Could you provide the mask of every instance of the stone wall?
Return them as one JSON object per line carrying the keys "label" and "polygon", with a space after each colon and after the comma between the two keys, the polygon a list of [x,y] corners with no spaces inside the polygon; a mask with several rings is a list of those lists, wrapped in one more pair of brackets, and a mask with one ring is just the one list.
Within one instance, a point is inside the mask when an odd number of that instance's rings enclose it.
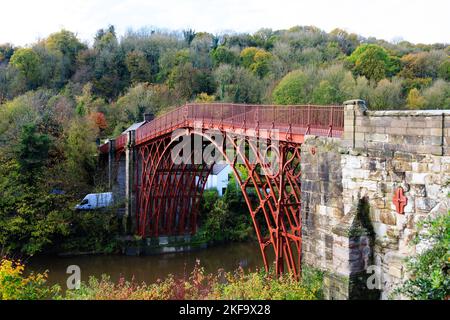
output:
{"label": "stone wall", "polygon": [[[447,213],[449,205],[450,156],[448,146],[450,122],[450,113],[443,111],[388,111],[367,112],[362,101],[351,101],[345,108],[345,132],[342,140],[307,137],[302,151],[303,177],[303,200],[302,213],[304,224],[304,262],[327,271],[325,295],[331,299],[360,298],[389,298],[393,288],[405,278],[405,259],[417,251],[411,241],[417,229],[417,222],[430,215]],[[398,213],[393,202],[394,192],[401,187],[408,202],[403,213]],[[367,280],[375,285],[372,290],[367,287]],[[329,168],[329,175],[325,174],[321,168]],[[310,151],[313,147],[316,151],[314,156]],[[378,277],[368,278],[376,273]]]}

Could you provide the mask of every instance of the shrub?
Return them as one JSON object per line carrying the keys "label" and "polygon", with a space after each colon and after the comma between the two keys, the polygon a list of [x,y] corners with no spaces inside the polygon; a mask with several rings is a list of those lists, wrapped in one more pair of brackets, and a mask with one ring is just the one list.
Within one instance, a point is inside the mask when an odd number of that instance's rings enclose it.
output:
{"label": "shrub", "polygon": [[294,300],[314,300],[322,298],[322,274],[318,271],[307,269],[303,274],[303,278],[300,282],[287,275],[278,278],[273,274],[268,275],[264,272],[246,273],[240,268],[233,273],[220,270],[215,274],[206,274],[198,261],[193,271],[188,277],[177,279],[170,275],[165,279],[149,285],[144,283],[138,284],[133,281],[129,282],[121,278],[116,285],[105,274],[100,280],[92,277],[87,284],[83,283],[80,289],[66,292],[65,299],[88,300],[178,300],[188,299],[192,300],[215,299],[269,299],[282,300],[287,299]]}
{"label": "shrub", "polygon": [[420,224],[418,233],[413,243],[427,246],[423,251],[414,257],[410,258],[407,263],[407,269],[411,276],[408,280],[406,280],[400,288],[394,292],[403,294],[409,298],[415,300],[441,300],[450,298],[450,212],[435,219],[428,218]]}
{"label": "shrub", "polygon": [[59,291],[59,287],[55,286],[50,288],[46,285],[47,275],[46,271],[44,274],[39,273],[35,274],[33,273],[28,276],[23,275],[25,269],[24,265],[19,261],[14,261],[6,259],[2,259],[0,265],[0,300],[35,300],[48,299],[57,295]]}

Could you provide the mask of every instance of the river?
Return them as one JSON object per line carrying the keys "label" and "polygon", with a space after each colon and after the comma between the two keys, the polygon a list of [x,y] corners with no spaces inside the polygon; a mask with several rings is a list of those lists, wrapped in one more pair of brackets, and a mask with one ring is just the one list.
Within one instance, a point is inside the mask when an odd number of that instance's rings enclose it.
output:
{"label": "river", "polygon": [[196,260],[200,260],[200,264],[204,267],[206,272],[213,273],[222,268],[226,271],[234,271],[240,266],[246,271],[253,271],[263,268],[262,258],[257,242],[248,242],[244,243],[232,243],[189,252],[146,256],[101,255],[92,255],[69,257],[46,256],[34,257],[27,262],[28,269],[37,272],[49,271],[48,284],[58,284],[65,290],[68,275],[66,271],[68,266],[73,265],[79,266],[81,271],[81,280],[86,281],[92,276],[99,277],[103,274],[109,275],[113,281],[117,281],[122,275],[126,280],[130,280],[134,277],[137,282],[151,283],[164,278],[169,274],[180,277],[191,272],[195,266]]}

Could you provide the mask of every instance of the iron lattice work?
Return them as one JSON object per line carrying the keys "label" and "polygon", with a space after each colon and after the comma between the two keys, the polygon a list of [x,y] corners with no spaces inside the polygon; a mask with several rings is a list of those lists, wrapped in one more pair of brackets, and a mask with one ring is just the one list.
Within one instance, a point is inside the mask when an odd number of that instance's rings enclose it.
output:
{"label": "iron lattice work", "polygon": [[[172,151],[180,136],[173,137],[173,132],[178,129],[184,130],[183,136],[202,136],[201,150],[194,150],[184,157],[192,158],[196,157],[195,152],[202,152],[209,145],[214,145],[231,167],[245,199],[253,222],[266,271],[271,267],[272,260],[277,274],[287,271],[299,278],[301,273],[302,231],[300,211],[301,203],[301,185],[300,150],[305,134],[312,134],[322,136],[340,136],[343,131],[343,108],[336,106],[269,106],[226,104],[189,104],[174,110],[146,124],[137,130],[135,144],[136,160],[133,189],[136,196],[136,232],[143,237],[156,237],[162,235],[172,235],[195,234],[197,226],[197,216],[200,202],[207,179],[213,168],[213,164],[191,162],[176,164],[173,160]],[[255,140],[264,138],[269,142],[265,150],[275,155],[277,170],[269,170],[266,158],[256,146]],[[126,144],[126,135],[121,135],[116,139],[115,146],[116,160],[120,158]],[[219,143],[208,135],[207,130],[217,130],[224,138],[223,143]],[[99,152],[105,152],[106,148],[102,145]],[[257,156],[249,157],[250,153]]]}

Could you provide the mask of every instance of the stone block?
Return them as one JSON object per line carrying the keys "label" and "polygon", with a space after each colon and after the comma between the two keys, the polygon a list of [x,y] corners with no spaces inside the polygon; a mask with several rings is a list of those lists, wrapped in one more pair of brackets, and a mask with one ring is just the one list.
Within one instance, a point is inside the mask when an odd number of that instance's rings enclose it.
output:
{"label": "stone block", "polygon": [[427,195],[427,191],[425,184],[410,184],[410,194],[415,197],[426,197]]}
{"label": "stone block", "polygon": [[426,163],[412,162],[411,165],[411,169],[409,170],[404,170],[407,171],[413,171],[419,173],[427,173],[429,171],[428,168],[428,164]]}
{"label": "stone block", "polygon": [[421,197],[416,197],[415,200],[415,206],[418,211],[427,213],[428,212],[432,210],[438,203],[437,201],[429,198]]}
{"label": "stone block", "polygon": [[406,172],[405,179],[407,183],[412,184],[425,184],[425,178],[427,177],[428,173]]}
{"label": "stone block", "polygon": [[407,119],[403,119],[397,118],[398,119],[393,119],[391,122],[390,127],[401,128],[407,128],[408,126],[408,121]]}
{"label": "stone block", "polygon": [[370,133],[365,135],[365,140],[367,141],[380,142],[384,142],[384,143],[388,142],[388,135],[386,134],[375,133],[371,134]]}
{"label": "stone block", "polygon": [[409,171],[413,170],[413,167],[411,162],[401,159],[393,159],[392,162],[393,170],[401,172]]}
{"label": "stone block", "polygon": [[438,136],[434,136],[428,135],[423,137],[423,143],[427,145],[434,145],[441,146],[442,144],[442,137]]}
{"label": "stone block", "polygon": [[387,225],[391,225],[393,226],[397,224],[397,222],[396,213],[391,211],[392,210],[382,210],[380,214],[380,222],[381,222]]}

